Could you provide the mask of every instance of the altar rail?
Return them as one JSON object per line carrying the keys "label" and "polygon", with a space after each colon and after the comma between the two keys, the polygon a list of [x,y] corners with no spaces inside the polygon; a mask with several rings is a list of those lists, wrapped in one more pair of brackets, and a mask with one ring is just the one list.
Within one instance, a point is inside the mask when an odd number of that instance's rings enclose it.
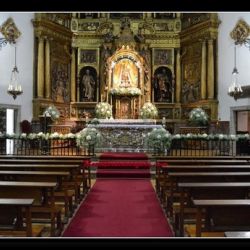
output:
{"label": "altar rail", "polygon": [[[146,148],[140,151],[139,152],[143,152],[150,153],[156,155],[185,156],[235,156],[250,155],[250,140],[241,140],[237,141],[233,140],[219,140],[187,139],[173,139],[171,144],[171,148],[167,150],[158,150],[150,148]],[[4,155],[8,154],[13,155],[48,155],[75,156],[73,155],[85,156],[94,155],[96,150],[94,147],[82,149],[76,146],[75,139],[51,139],[47,140],[39,139],[27,140],[19,139],[8,139],[2,138],[0,141],[0,155]],[[113,152],[117,151],[116,148],[113,148]],[[136,147],[134,152],[138,152],[137,150]],[[8,140],[8,143],[5,141]]]}
{"label": "altar rail", "polygon": [[3,138],[5,139],[0,139],[0,155],[4,155],[8,154],[13,155],[41,155],[64,156],[89,156],[94,155],[94,147],[82,148],[77,147],[75,139],[50,139],[46,140],[42,139],[7,139]]}

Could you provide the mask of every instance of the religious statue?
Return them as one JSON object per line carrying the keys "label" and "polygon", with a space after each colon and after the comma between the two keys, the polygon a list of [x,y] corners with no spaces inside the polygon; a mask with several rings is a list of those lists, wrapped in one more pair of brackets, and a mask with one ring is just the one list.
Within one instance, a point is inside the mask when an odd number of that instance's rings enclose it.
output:
{"label": "religious statue", "polygon": [[89,69],[87,69],[85,75],[83,75],[82,80],[83,88],[84,92],[84,96],[87,97],[88,101],[94,101],[94,93],[95,81],[93,77],[90,73]]}
{"label": "religious statue", "polygon": [[155,92],[155,101],[162,102],[171,102],[171,91],[172,93],[171,87],[171,83],[167,75],[166,69],[162,69],[162,72],[157,74],[155,78],[154,86]]}
{"label": "religious statue", "polygon": [[120,87],[124,87],[126,88],[131,86],[131,79],[128,67],[124,66],[121,72],[120,85]]}

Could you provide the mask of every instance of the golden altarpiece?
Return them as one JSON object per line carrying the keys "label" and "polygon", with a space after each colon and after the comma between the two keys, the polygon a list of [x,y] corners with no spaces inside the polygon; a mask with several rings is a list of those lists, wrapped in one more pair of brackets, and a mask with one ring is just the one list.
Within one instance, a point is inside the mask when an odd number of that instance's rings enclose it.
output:
{"label": "golden altarpiece", "polygon": [[137,119],[140,109],[145,102],[153,102],[159,110],[159,119],[165,117],[167,122],[177,125],[185,122],[191,109],[198,106],[206,110],[212,121],[217,119],[218,102],[217,97],[217,41],[219,21],[217,13],[77,13],[36,13],[33,21],[35,36],[35,67],[33,109],[33,116],[34,120],[38,119],[48,105],[54,104],[61,112],[60,124],[70,124],[74,121],[80,121],[94,116],[94,110],[97,103],[103,101],[112,104],[114,118],[123,119]]}

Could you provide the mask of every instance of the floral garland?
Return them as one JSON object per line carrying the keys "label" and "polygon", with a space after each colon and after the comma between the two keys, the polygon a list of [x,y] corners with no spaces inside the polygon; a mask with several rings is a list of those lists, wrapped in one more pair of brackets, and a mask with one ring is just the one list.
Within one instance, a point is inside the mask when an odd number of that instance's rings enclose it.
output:
{"label": "floral garland", "polygon": [[151,131],[153,132],[148,133],[146,140],[146,143],[147,141],[149,147],[151,147],[155,148],[159,150],[162,150],[170,148],[172,139],[171,135],[166,129],[162,128],[155,128]]}
{"label": "floral garland", "polygon": [[133,87],[129,88],[126,88],[123,87],[119,88],[114,88],[110,90],[111,95],[124,96],[138,96],[142,94],[141,90],[138,88]]}
{"label": "floral garland", "polygon": [[77,132],[76,139],[77,146],[82,147],[91,146],[89,145],[94,145],[100,142],[101,138],[101,135],[99,131],[95,128],[84,128],[83,130],[78,133]]}
{"label": "floral garland", "polygon": [[[190,133],[186,134],[178,134],[172,135],[168,133],[168,130],[167,133],[171,138],[171,140],[193,139],[204,140],[231,140],[235,141],[242,140],[250,140],[250,134],[246,133],[246,134],[210,134],[202,133],[204,134],[194,134]],[[60,134],[56,132],[52,133],[45,133],[41,132],[37,133],[31,133],[27,134],[25,133],[19,134],[11,133],[13,134],[4,133],[0,132],[0,139],[25,139],[29,140],[38,139],[42,139],[46,140],[53,139],[58,139],[62,140],[75,139],[77,138],[77,134],[70,133],[66,134]],[[163,129],[156,129],[156,128],[150,133],[147,135],[151,134],[152,138],[153,139],[159,135],[159,134],[162,136],[162,132],[164,134],[164,132],[159,131]],[[161,137],[158,138],[159,140]],[[93,128],[92,126],[91,129]]]}
{"label": "floral garland", "polygon": [[106,119],[112,117],[112,107],[109,103],[103,102],[101,102],[97,104],[95,109],[96,117],[100,119]]}
{"label": "floral garland", "polygon": [[198,140],[225,140],[232,141],[245,140],[249,140],[250,138],[250,134],[240,134],[236,135],[232,134],[205,134],[207,133],[199,134],[195,134],[190,133],[186,134],[177,134],[172,136],[172,139],[177,140],[188,139],[193,140],[197,139]]}
{"label": "floral garland", "polygon": [[189,114],[189,121],[195,125],[207,125],[208,121],[208,116],[204,110],[200,108],[194,108]]}
{"label": "floral garland", "polygon": [[54,121],[58,119],[59,119],[60,115],[60,113],[58,109],[54,106],[50,106],[44,111],[43,115],[47,117],[52,117],[50,118]]}
{"label": "floral garland", "polygon": [[143,119],[155,119],[158,115],[158,111],[156,107],[156,106],[149,102],[148,102],[144,104],[140,111],[140,117]]}

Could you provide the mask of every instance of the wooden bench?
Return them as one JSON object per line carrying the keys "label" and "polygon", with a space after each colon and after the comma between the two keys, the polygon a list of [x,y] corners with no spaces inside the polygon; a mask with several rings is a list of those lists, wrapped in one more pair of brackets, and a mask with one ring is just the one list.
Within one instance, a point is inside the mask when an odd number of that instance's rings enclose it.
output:
{"label": "wooden bench", "polygon": [[[193,202],[194,206],[197,208],[196,219],[196,229],[195,236],[200,238],[202,234],[202,210],[205,209],[206,211],[206,228],[203,230],[210,231],[214,231],[214,227],[221,228],[227,228],[229,229],[233,227],[245,227],[247,226],[250,230],[250,217],[249,212],[250,204],[250,200],[245,199],[235,200],[226,200],[222,199],[218,200],[198,200],[194,199]],[[217,213],[220,208],[220,214],[216,216],[219,217],[223,214],[222,222],[217,221],[215,217],[216,211]],[[212,226],[210,222],[213,219],[214,226]],[[218,223],[223,223],[219,225]],[[228,213],[228,209],[230,209],[229,211]]]}
{"label": "wooden bench", "polygon": [[214,183],[178,183],[178,187],[180,191],[180,209],[179,218],[175,219],[177,225],[174,227],[179,230],[180,236],[184,236],[184,211],[185,207],[191,207],[191,198],[196,199],[245,199],[248,197],[250,186],[250,182],[239,182],[229,183],[225,182],[225,183],[221,182],[217,183],[213,182]]}
{"label": "wooden bench", "polygon": [[[191,175],[192,177],[196,171],[201,173],[206,172],[211,172],[215,173],[214,176],[218,172],[230,172],[234,173],[241,172],[249,172],[250,174],[250,165],[170,165],[168,166],[161,166],[158,171],[157,169],[156,182],[156,190],[162,202],[165,203],[166,199],[165,194],[168,191],[170,195],[171,180],[170,176],[176,175],[174,174],[177,173],[182,173],[186,172],[187,174],[186,175],[187,179],[191,179]],[[237,177],[237,179],[241,179],[245,178],[247,180],[247,174],[245,174],[246,176],[244,177]],[[204,181],[206,177],[201,175],[202,180],[203,179]],[[188,172],[190,172],[190,176],[188,178]],[[229,175],[227,179],[232,179]],[[212,177],[213,173],[211,176],[212,181]],[[235,174],[238,175],[242,175],[240,174]],[[196,181],[198,178],[197,176]],[[219,180],[219,177],[215,177],[218,178]],[[203,174],[206,175],[208,174]]]}
{"label": "wooden bench", "polygon": [[[17,219],[15,224],[19,229],[23,229],[23,225],[22,210],[23,208],[25,210],[26,220],[26,236],[32,236],[32,230],[31,215],[30,208],[34,201],[34,199],[6,199],[0,198],[0,205],[1,209],[3,207],[8,210],[9,207],[11,206],[15,208],[16,212],[15,211],[16,219]],[[4,216],[3,210],[1,210],[1,216]],[[3,221],[0,222],[3,223]]]}
{"label": "wooden bench", "polygon": [[38,182],[36,181],[43,182],[57,182],[57,187],[55,192],[54,193],[56,202],[57,201],[63,201],[65,205],[65,215],[67,219],[73,212],[73,197],[74,193],[70,192],[71,191],[67,189],[63,189],[63,178],[64,178],[66,182],[70,175],[70,173],[68,172],[62,171],[64,172],[56,171],[58,172],[50,171],[12,171],[0,170],[0,180],[5,181],[33,181]]}
{"label": "wooden bench", "polygon": [[170,182],[167,202],[166,206],[168,211],[169,211],[171,218],[173,215],[173,209],[174,197],[179,197],[177,187],[177,183],[186,182],[212,182],[210,181],[217,182],[250,182],[250,171],[248,172],[170,172],[168,173],[169,181]]}
{"label": "wooden bench", "polygon": [[250,161],[249,160],[233,159],[222,159],[224,160],[216,159],[211,159],[213,160],[207,159],[198,159],[200,160],[194,159],[177,159],[173,160],[172,159],[168,160],[157,160],[158,163],[164,162],[162,163],[167,162],[168,165],[244,165],[242,164],[250,165]]}
{"label": "wooden bench", "polygon": [[61,211],[61,207],[55,205],[54,191],[58,183],[42,182],[24,182],[4,181],[0,181],[0,197],[5,198],[30,198],[35,200],[31,209],[32,218],[45,219],[43,218],[49,219],[51,226],[51,236],[56,236],[56,224],[57,226],[57,233],[59,236],[62,230]]}
{"label": "wooden bench", "polygon": [[242,238],[250,238],[250,231],[228,231],[224,233],[225,237],[234,238],[239,238],[237,237]]}

